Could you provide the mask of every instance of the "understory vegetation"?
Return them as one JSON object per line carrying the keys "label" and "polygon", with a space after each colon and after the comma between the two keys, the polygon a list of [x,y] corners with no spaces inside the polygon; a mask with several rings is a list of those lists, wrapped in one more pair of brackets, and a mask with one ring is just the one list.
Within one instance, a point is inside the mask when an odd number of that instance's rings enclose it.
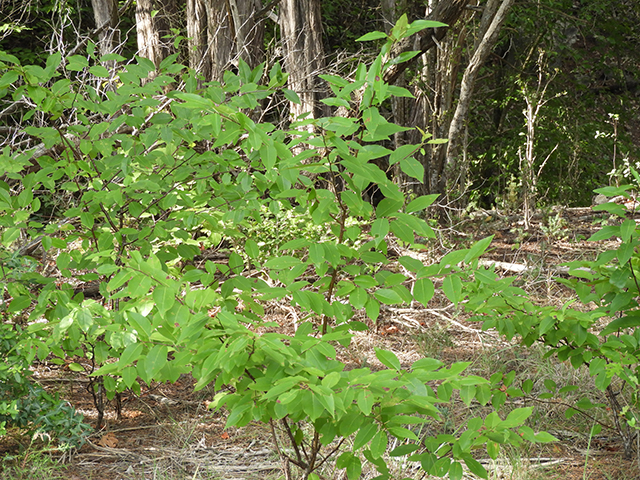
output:
{"label": "understory vegetation", "polygon": [[[157,67],[145,58],[125,59],[117,55],[49,56],[45,66],[23,65],[15,56],[0,52],[0,97],[22,105],[20,122],[28,135],[39,142],[34,148],[5,147],[0,156],[0,268],[1,301],[0,434],[44,438],[49,448],[74,449],[84,444],[90,429],[66,402],[30,381],[30,367],[42,361],[65,366],[88,380],[101,429],[106,400],[116,402],[124,391],[138,395],[154,382],[175,382],[187,374],[196,379],[195,389],[212,391],[210,409],[226,412],[226,428],[243,427],[255,421],[266,426],[285,469],[304,479],[329,478],[328,470],[352,480],[367,475],[381,479],[405,476],[396,459],[428,475],[460,480],[466,472],[490,478],[480,456],[493,459],[556,440],[534,406],[540,401],[563,399],[560,416],[586,415],[594,437],[604,426],[617,434],[629,458],[637,453],[640,335],[639,231],[635,223],[637,171],[628,168],[634,185],[623,183],[595,191],[618,201],[594,207],[608,216],[591,241],[611,240],[611,248],[590,259],[570,263],[561,283],[575,295],[562,306],[537,303],[512,277],[499,276],[495,266],[479,261],[491,247],[492,235],[457,246],[430,263],[421,254],[437,241],[437,194],[417,196],[402,190],[375,161],[384,157],[408,178],[423,182],[424,166],[413,157],[428,146],[445,142],[421,131],[421,142],[386,148],[393,135],[410,129],[388,121],[383,112],[393,99],[412,97],[408,89],[383,82],[385,71],[400,61],[393,53],[396,43],[438,23],[401,17],[391,31],[366,34],[360,41],[382,41],[381,51],[370,64],[360,63],[350,77],[323,75],[333,94],[321,102],[351,113],[270,123],[268,105],[282,99],[298,101],[278,63],[250,68],[241,60],[236,74],[227,70],[222,81],[205,82],[170,56]],[[536,382],[505,368],[484,369],[485,376],[475,374],[470,361],[446,363],[426,344],[424,357],[407,364],[387,349],[375,348],[375,364],[347,368],[341,357],[357,334],[374,326],[383,308],[431,307],[436,289],[462,315],[536,356],[541,372]],[[544,373],[545,358],[593,383],[604,401],[582,394],[580,385]],[[265,303],[275,301],[297,312],[295,333],[286,335],[265,314]],[[460,402],[468,408],[464,421],[451,421],[451,409]],[[378,201],[365,201],[365,191],[373,185],[381,192]],[[561,227],[549,221],[549,236]]]}

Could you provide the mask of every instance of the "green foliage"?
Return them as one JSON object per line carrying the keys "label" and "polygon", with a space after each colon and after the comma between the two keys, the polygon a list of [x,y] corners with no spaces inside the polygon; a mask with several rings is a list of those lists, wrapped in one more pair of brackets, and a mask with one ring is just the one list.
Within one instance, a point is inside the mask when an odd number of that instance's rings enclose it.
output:
{"label": "green foliage", "polygon": [[89,428],[83,421],[82,416],[77,414],[68,404],[56,395],[51,395],[30,380],[31,374],[29,367],[28,354],[19,343],[29,337],[23,333],[20,328],[2,324],[0,328],[0,354],[4,360],[0,368],[0,436],[5,434],[8,427],[16,427],[30,435],[44,434],[65,446],[78,446],[82,444]]}
{"label": "green foliage", "polygon": [[[468,297],[467,307],[478,315],[477,319],[482,320],[484,329],[495,328],[509,339],[518,337],[523,345],[530,346],[537,342],[545,345],[548,349],[547,355],[555,355],[559,361],[568,361],[574,368],[587,367],[598,389],[606,393],[613,415],[624,417],[629,427],[638,428],[640,382],[638,378],[640,358],[640,318],[638,311],[640,255],[637,250],[640,240],[640,231],[632,217],[637,205],[633,192],[640,184],[640,176],[631,168],[636,184],[601,188],[595,192],[609,196],[621,195],[628,204],[608,203],[594,207],[594,210],[607,212],[619,220],[612,225],[605,226],[588,240],[595,241],[617,239],[618,245],[599,254],[596,260],[585,260],[568,263],[570,279],[558,279],[561,283],[573,290],[583,305],[594,303],[596,308],[589,310],[572,308],[572,302],[567,302],[562,308],[536,305],[528,299],[525,291],[511,285],[511,279],[498,280],[491,269],[479,269],[465,279],[464,288]],[[614,426],[625,442],[626,453],[630,454],[632,433],[614,417]],[[584,399],[566,411],[567,418],[578,412],[601,406]],[[559,386],[549,379],[544,386],[550,391],[544,399],[554,396]],[[626,397],[620,396],[618,389],[628,392]]]}
{"label": "green foliage", "polygon": [[[111,396],[128,388],[140,393],[141,382],[176,381],[182,373],[193,373],[199,389],[212,384],[218,392],[211,406],[228,410],[227,425],[240,427],[254,420],[268,423],[281,422],[292,442],[288,457],[309,479],[320,466],[320,450],[331,456],[342,446],[336,464],[352,479],[360,477],[362,452],[383,478],[390,478],[384,456],[393,437],[401,442],[389,455],[408,456],[430,474],[461,479],[463,462],[476,475],[488,476],[470,452],[485,445],[494,459],[500,445],[552,440],[523,425],[532,409],[514,409],[504,419],[496,413],[471,419],[459,431],[420,439],[410,426],[440,420],[441,408],[459,395],[468,406],[473,400],[499,408],[504,402],[499,388],[482,378],[461,375],[468,364],[457,363],[447,368],[437,359],[421,359],[408,367],[389,351],[377,350],[376,358],[385,368],[345,370],[338,353],[350,343],[354,331],[368,328],[351,317],[361,309],[375,322],[382,304],[429,303],[434,293],[434,278],[444,278],[443,290],[453,303],[460,303],[463,266],[475,265],[492,238],[481,240],[468,249],[451,252],[439,264],[426,266],[407,255],[397,259],[409,274],[387,271],[387,236],[391,233],[407,244],[436,235],[419,214],[436,200],[435,194],[407,201],[397,186],[371,161],[388,154],[407,174],[421,180],[425,174],[412,156],[421,145],[409,145],[394,153],[380,145],[405,127],[394,126],[379,111],[392,96],[407,96],[409,91],[383,83],[383,73],[395,60],[386,59],[394,42],[432,24],[423,20],[410,25],[404,16],[386,39],[382,52],[369,67],[360,64],[353,80],[324,75],[334,96],[323,100],[329,105],[354,105],[355,116],[298,120],[289,131],[254,121],[253,111],[283,88],[287,78],[277,63],[267,73],[261,65],[252,70],[241,62],[238,75],[226,71],[223,82],[209,82],[200,89],[195,74],[168,58],[155,70],[150,61],[141,58],[118,69],[113,80],[90,58],[71,57],[63,64],[67,71],[89,71],[101,79],[99,87],[58,79],[59,54],[49,57],[46,68],[22,67],[15,58],[1,54],[5,96],[27,97],[50,117],[48,126],[26,126],[27,132],[57,153],[33,158],[33,151],[5,150],[0,159],[6,178],[0,185],[2,243],[7,252],[15,251],[20,235],[38,236],[48,258],[54,258],[63,280],[57,282],[36,271],[20,274],[7,263],[2,287],[11,298],[8,309],[30,317],[21,341],[28,360],[84,356]],[[291,337],[272,331],[276,326],[264,319],[264,301],[284,301],[308,314]],[[70,192],[76,200],[56,222],[43,224],[33,218],[42,206],[34,191]],[[309,224],[287,239],[267,229],[266,238],[275,237],[260,248],[258,226],[265,224],[267,211],[276,219],[301,218]],[[215,262],[201,257],[201,244],[207,236],[213,245],[229,238],[234,246],[227,259]],[[74,293],[70,279],[99,283],[101,302]],[[363,200],[363,192],[373,182],[386,197],[374,208]],[[354,435],[353,447],[348,450],[344,439]],[[363,92],[361,102],[355,101],[355,90]],[[167,85],[180,85],[167,93]]]}

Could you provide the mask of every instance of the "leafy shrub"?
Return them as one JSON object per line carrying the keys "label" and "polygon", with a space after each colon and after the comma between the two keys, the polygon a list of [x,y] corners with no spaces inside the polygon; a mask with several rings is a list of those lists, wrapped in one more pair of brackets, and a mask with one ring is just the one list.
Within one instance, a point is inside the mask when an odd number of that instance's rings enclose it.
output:
{"label": "leafy shrub", "polygon": [[[242,426],[253,420],[283,427],[291,444],[278,452],[303,471],[304,478],[313,478],[326,459],[334,457],[350,479],[358,478],[362,467],[361,452],[385,479],[390,477],[384,456],[393,437],[401,443],[389,455],[408,456],[428,473],[460,480],[464,464],[478,476],[488,475],[470,452],[485,445],[494,459],[501,444],[553,440],[549,434],[536,434],[523,424],[532,409],[515,409],[503,419],[496,413],[468,420],[464,431],[420,438],[407,426],[431,422],[458,394],[468,406],[473,400],[500,407],[500,388],[484,379],[462,374],[468,364],[457,363],[447,368],[438,360],[424,359],[403,367],[393,353],[379,349],[375,355],[384,368],[347,370],[338,357],[337,345],[348,346],[354,332],[367,327],[351,318],[362,309],[372,321],[378,318],[381,304],[428,303],[434,294],[433,277],[444,278],[444,291],[458,299],[461,268],[474,264],[489,244],[490,238],[448,255],[439,264],[426,266],[407,255],[398,260],[410,275],[377,268],[388,264],[386,237],[391,233],[410,246],[418,237],[435,237],[432,229],[419,215],[437,196],[421,196],[410,201],[372,160],[386,155],[408,175],[422,182],[425,170],[412,156],[421,145],[404,145],[393,152],[379,144],[405,128],[389,123],[379,110],[393,96],[410,96],[408,90],[383,83],[383,70],[401,59],[390,56],[393,43],[421,29],[438,25],[427,21],[408,22],[404,16],[389,35],[377,31],[362,38],[387,41],[371,66],[360,65],[353,80],[325,74],[334,96],[323,100],[328,106],[354,107],[355,116],[299,120],[287,131],[268,123],[255,123],[249,113],[264,99],[282,92],[293,101],[297,95],[285,88],[287,76],[276,63],[267,74],[263,64],[252,70],[240,61],[238,75],[227,71],[222,82],[211,82],[198,89],[198,77],[170,57],[158,68],[144,58],[120,68],[114,81],[105,67],[84,57],[50,57],[44,70],[20,66],[15,58],[0,54],[3,95],[28,96],[50,119],[50,125],[25,127],[29,134],[62,154],[37,158],[38,170],[28,173],[32,152],[3,152],[0,161],[12,183],[1,184],[3,245],[10,250],[21,231],[33,236],[42,234],[42,246],[65,278],[98,283],[102,302],[86,298],[65,281],[56,283],[36,272],[30,280],[38,286],[24,289],[12,300],[34,305],[23,345],[33,358],[84,356],[97,368],[91,374],[112,395],[129,388],[139,392],[144,381],[175,381],[189,371],[197,380],[197,390],[213,383],[217,392],[212,406],[228,408],[227,426]],[[61,223],[42,225],[29,218],[41,205],[31,192],[36,189],[72,192],[77,202],[65,211]],[[276,298],[308,313],[293,337],[267,331],[276,325],[264,320],[264,302]],[[200,250],[198,231],[221,238],[233,238],[237,246],[226,261],[193,262]],[[254,237],[267,212],[291,220],[297,231],[284,245],[284,232],[268,232],[263,250]],[[56,77],[63,71],[89,71],[100,78],[104,91]],[[385,197],[374,207],[363,200],[363,190],[374,182]],[[257,274],[246,269],[248,259],[259,264]],[[9,279],[4,288],[16,290],[17,281]],[[324,187],[310,180],[322,174]],[[350,449],[345,438],[355,435]],[[167,85],[180,85],[167,93]]]}
{"label": "leafy shrub", "polygon": [[4,435],[9,427],[17,427],[29,435],[46,434],[50,439],[54,439],[65,447],[81,445],[90,427],[83,423],[83,417],[75,412],[74,409],[56,395],[49,394],[41,387],[31,381],[31,373],[27,356],[21,350],[19,342],[24,340],[25,336],[18,330],[8,325],[2,324],[0,328],[0,354],[5,360],[0,366],[0,435]]}
{"label": "leafy shrub", "polygon": [[[626,199],[624,204],[606,203],[592,208],[597,211],[604,211],[619,219],[612,225],[605,226],[589,238],[590,242],[617,239],[617,246],[604,251],[594,260],[585,260],[568,263],[571,278],[558,280],[573,291],[583,305],[593,304],[597,307],[589,310],[570,307],[573,301],[567,302],[561,309],[554,306],[539,306],[530,301],[525,291],[511,285],[512,279],[498,280],[492,269],[480,269],[459,279],[468,300],[466,307],[477,314],[485,329],[494,328],[509,339],[517,337],[525,347],[539,342],[547,347],[549,356],[555,355],[559,361],[568,361],[575,368],[588,367],[590,375],[594,377],[595,386],[605,394],[611,413],[609,427],[621,436],[627,457],[631,455],[640,413],[640,387],[638,366],[640,361],[640,318],[638,299],[640,295],[640,254],[637,248],[640,243],[640,231],[631,215],[638,210],[634,192],[640,185],[640,176],[633,170],[636,186],[607,187],[596,190],[598,194]],[[606,405],[593,403],[585,397],[566,411],[567,419],[579,412]],[[558,386],[550,378],[544,385],[549,389],[548,398],[575,389],[572,385]],[[510,396],[521,396],[531,393],[532,384],[510,391]]]}

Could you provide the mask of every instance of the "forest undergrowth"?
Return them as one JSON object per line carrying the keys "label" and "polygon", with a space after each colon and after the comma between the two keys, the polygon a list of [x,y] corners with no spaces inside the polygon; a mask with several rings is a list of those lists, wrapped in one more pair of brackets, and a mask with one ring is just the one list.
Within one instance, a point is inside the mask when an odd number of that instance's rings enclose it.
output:
{"label": "forest undergrowth", "polygon": [[[470,362],[469,373],[488,378],[497,372],[512,375],[514,386],[530,380],[535,385],[530,398],[512,398],[506,405],[533,405],[534,413],[530,421],[535,430],[551,432],[559,441],[541,447],[513,448],[504,452],[496,460],[484,459],[490,478],[535,479],[544,478],[637,479],[637,464],[632,460],[624,460],[621,441],[612,430],[589,436],[595,421],[607,422],[606,414],[578,414],[567,420],[564,413],[587,393],[593,404],[604,401],[588,372],[545,357],[545,347],[526,348],[505,340],[494,330],[483,331],[477,322],[469,322],[469,315],[457,310],[443,293],[436,293],[430,307],[383,308],[376,323],[360,315],[370,329],[355,336],[351,345],[337,352],[348,369],[367,365],[375,369],[383,367],[375,355],[375,347],[393,351],[404,366],[424,357],[438,358],[448,365],[458,362]],[[207,407],[215,392],[209,388],[194,393],[195,379],[186,374],[174,383],[152,383],[137,394],[127,390],[117,404],[110,400],[105,406],[105,425],[91,434],[82,448],[64,453],[50,448],[45,439],[23,437],[16,430],[3,437],[0,446],[3,458],[1,478],[12,479],[144,479],[225,479],[284,478],[286,467],[278,458],[266,426],[254,422],[242,428],[225,428],[227,411],[212,413]],[[537,304],[560,307],[575,297],[574,293],[556,281],[556,268],[569,261],[586,258],[593,259],[603,246],[584,240],[599,229],[603,217],[583,208],[564,210],[562,228],[551,236],[543,218],[525,233],[516,221],[511,225],[507,216],[488,222],[466,217],[453,229],[445,230],[429,246],[428,254],[436,261],[454,246],[459,247],[477,236],[495,235],[491,248],[482,258],[505,269],[529,266],[531,270],[515,274],[516,280]],[[88,379],[69,368],[69,362],[60,366],[45,360],[34,365],[33,380],[52,395],[58,394],[84,416],[84,421],[95,427],[97,415],[94,399],[88,390]],[[304,312],[277,301],[270,301],[265,307],[265,316],[281,334],[292,335]],[[445,432],[454,431],[467,420],[470,407],[457,400],[444,411],[444,421],[428,426]],[[539,393],[552,391],[550,382],[560,385],[577,385],[579,394],[555,395],[545,399],[535,398]],[[401,461],[394,465],[395,475],[421,478]],[[202,257],[228,257],[230,249],[202,251]],[[325,478],[342,478],[337,471],[326,471]],[[365,471],[362,478],[373,478],[372,472]],[[504,269],[502,275],[515,275]]]}
{"label": "forest undergrowth", "polygon": [[[24,110],[14,121],[27,140],[6,146],[0,155],[0,250],[3,296],[1,305],[0,426],[4,450],[3,474],[7,478],[77,477],[82,478],[196,478],[375,479],[444,477],[533,478],[538,472],[590,470],[602,450],[631,463],[638,454],[640,327],[640,230],[636,225],[638,173],[630,168],[629,183],[596,190],[606,199],[591,211],[551,210],[519,216],[483,211],[446,222],[452,227],[438,231],[433,211],[445,211],[446,195],[414,195],[387,174],[392,169],[411,181],[424,182],[425,166],[413,157],[426,146],[446,143],[419,129],[418,143],[387,148],[392,135],[411,129],[390,122],[385,113],[393,97],[413,97],[409,89],[385,83],[385,72],[420,52],[393,53],[397,42],[441,23],[402,17],[389,32],[371,32],[358,40],[383,42],[372,64],[361,63],[349,78],[322,74],[334,96],[321,100],[334,114],[270,123],[261,108],[300,101],[278,63],[251,68],[240,60],[237,72],[226,71],[223,80],[203,83],[197,73],[168,57],[157,66],[148,59],[113,56],[49,56],[44,67],[22,64],[12,55],[0,53],[0,95]],[[366,198],[372,186],[379,191],[379,199]]]}

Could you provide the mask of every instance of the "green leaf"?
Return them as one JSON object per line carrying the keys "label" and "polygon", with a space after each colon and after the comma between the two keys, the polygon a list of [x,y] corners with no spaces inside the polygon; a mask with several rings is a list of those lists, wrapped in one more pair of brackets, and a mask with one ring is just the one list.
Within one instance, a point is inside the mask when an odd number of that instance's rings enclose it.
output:
{"label": "green leaf", "polygon": [[499,423],[499,426],[505,428],[513,428],[522,425],[526,419],[530,417],[533,411],[532,407],[525,407],[523,408],[518,408],[510,412],[505,420]]}
{"label": "green leaf", "polygon": [[78,363],[75,362],[70,364],[69,363],[68,367],[71,371],[76,372],[83,372],[85,371],[83,367]]}
{"label": "green leaf", "polygon": [[349,102],[344,99],[340,98],[331,97],[329,98],[321,99],[320,101],[325,104],[331,106],[350,108],[350,106]]}
{"label": "green leaf", "polygon": [[451,480],[458,480],[462,479],[463,474],[463,470],[462,466],[459,462],[453,461],[455,462],[452,462],[449,469],[448,478]]}
{"label": "green leaf", "polygon": [[464,262],[469,264],[473,260],[480,257],[486,250],[491,243],[494,237],[493,235],[492,235],[474,243],[469,250],[465,257]]}
{"label": "green leaf", "polygon": [[595,241],[606,240],[614,236],[619,236],[620,232],[620,226],[605,226],[590,237],[587,241]]}
{"label": "green leaf", "polygon": [[604,203],[606,204],[597,205],[591,208],[595,211],[605,211],[614,215],[624,218],[626,217],[627,212],[625,207],[616,203]]}
{"label": "green leaf", "polygon": [[380,304],[374,298],[369,298],[365,306],[365,310],[368,318],[375,322],[379,316],[380,312]]}
{"label": "green leaf", "polygon": [[349,301],[354,308],[358,310],[362,309],[366,304],[369,299],[369,296],[365,289],[361,287],[357,287],[349,294]]}
{"label": "green leaf", "polygon": [[401,159],[400,164],[401,170],[407,175],[416,179],[420,182],[424,182],[424,168],[422,164],[418,161],[411,157]]}
{"label": "green leaf", "polygon": [[190,93],[180,92],[176,92],[172,94],[177,98],[184,101],[186,106],[202,112],[215,111],[215,105],[213,101],[209,99],[196,94]]}
{"label": "green leaf", "polygon": [[380,39],[387,38],[387,34],[383,32],[378,31],[374,31],[366,34],[355,40],[358,41],[362,42],[367,41],[371,41]]}
{"label": "green leaf", "polygon": [[558,441],[558,439],[552,435],[547,432],[541,432],[537,434],[536,433],[535,438],[536,442],[543,443],[547,443],[554,442]]}
{"label": "green leaf", "polygon": [[415,300],[421,303],[426,307],[429,302],[433,297],[435,290],[433,282],[428,278],[422,278],[415,281],[413,288],[413,295]]}
{"label": "green leaf", "polygon": [[397,238],[409,244],[413,244],[415,240],[415,231],[402,220],[396,219],[391,222],[390,228]]}
{"label": "green leaf", "polygon": [[394,457],[407,455],[412,453],[420,448],[420,446],[415,444],[410,443],[408,444],[400,445],[400,446],[393,449],[389,454],[390,456]]}
{"label": "green leaf", "polygon": [[629,328],[635,328],[640,326],[640,314],[634,314],[632,311],[630,314],[624,317],[616,319],[612,321],[604,328],[600,334],[602,336],[608,335],[617,331]]}
{"label": "green leaf", "polygon": [[346,87],[346,86],[350,84],[351,83],[347,80],[339,76],[333,75],[322,74],[318,75],[318,76],[329,83],[329,84],[334,85],[340,88]]}
{"label": "green leaf", "polygon": [[[461,457],[471,472],[475,475],[481,478],[488,478],[488,473],[484,467],[468,453],[466,453],[461,455]],[[489,449],[489,445],[487,443],[487,448]],[[497,452],[495,452],[496,457],[497,457]],[[491,458],[495,458],[495,457],[491,457],[491,453],[490,455]],[[494,442],[487,442],[492,443]]]}
{"label": "green leaf", "polygon": [[236,252],[232,252],[229,256],[228,265],[232,272],[237,275],[241,273],[244,268],[244,261],[242,257]]}
{"label": "green leaf", "polygon": [[441,194],[430,194],[432,195],[427,195],[416,198],[407,205],[406,210],[407,213],[419,212],[425,209],[434,203]]}
{"label": "green leaf", "polygon": [[110,74],[109,72],[104,66],[100,65],[96,65],[89,68],[89,72],[96,77],[109,78]]}
{"label": "green leaf", "polygon": [[463,296],[461,279],[456,275],[448,275],[443,281],[442,289],[445,294],[450,301],[456,305],[459,303]]}
{"label": "green leaf", "polygon": [[358,407],[363,414],[367,416],[371,414],[372,409],[374,401],[374,397],[373,394],[365,390],[359,390],[357,397],[357,403]]}
{"label": "green leaf", "polygon": [[8,70],[10,71],[5,72],[1,78],[0,79],[0,88],[4,88],[10,85],[18,80],[20,76],[17,72],[13,70]]}
{"label": "green leaf", "polygon": [[176,301],[173,291],[167,287],[163,286],[159,286],[154,289],[153,294],[153,298],[160,315],[164,316],[165,313],[170,309],[171,309]]}
{"label": "green leaf", "polygon": [[389,221],[385,218],[377,218],[373,223],[371,227],[371,234],[376,238],[384,239],[389,232]]}
{"label": "green leaf", "polygon": [[168,351],[167,347],[163,345],[155,345],[149,352],[144,359],[145,372],[147,380],[147,382],[153,379],[155,379],[158,374],[166,364]]}
{"label": "green leaf", "polygon": [[371,276],[369,275],[358,275],[353,280],[356,285],[366,288],[371,288],[375,287],[379,285],[377,280]]}
{"label": "green leaf", "polygon": [[623,242],[629,242],[632,236],[636,229],[636,225],[635,221],[631,219],[626,219],[620,226],[620,236]]}
{"label": "green leaf", "polygon": [[118,361],[118,366],[121,370],[138,360],[143,350],[143,345],[138,343],[133,343],[127,346],[120,356],[120,358]]}
{"label": "green leaf", "polygon": [[76,317],[76,321],[82,330],[86,333],[93,324],[94,320],[92,313],[86,308],[82,308],[77,311]]}
{"label": "green leaf", "polygon": [[[497,442],[489,440],[488,440],[486,445],[488,454],[491,459],[495,460],[498,458],[500,450],[500,446]],[[487,478],[486,473],[484,474],[486,475],[481,478]]]}
{"label": "green leaf", "polygon": [[286,99],[291,102],[295,104],[301,104],[301,101],[297,93],[291,89],[283,88],[282,91]]}
{"label": "green leaf", "polygon": [[278,257],[272,258],[265,263],[265,267],[275,269],[287,269],[302,264],[301,260],[295,257],[289,256],[282,256]]}
{"label": "green leaf", "polygon": [[388,216],[392,216],[399,211],[398,210],[402,208],[403,202],[387,198],[383,198],[380,202],[376,208],[376,215],[379,219]]}
{"label": "green leaf", "polygon": [[74,55],[67,58],[68,66],[65,68],[69,71],[81,71],[88,66],[88,60],[84,56],[78,55]]}
{"label": "green leaf", "polygon": [[434,28],[447,27],[448,25],[444,23],[438,21],[419,19],[411,23],[405,33],[407,37],[427,28]]}
{"label": "green leaf", "polygon": [[374,296],[382,303],[388,305],[400,304],[405,303],[403,299],[395,290],[387,289],[379,289],[374,292]]}
{"label": "green leaf", "polygon": [[8,312],[14,313],[19,312],[26,309],[30,306],[32,301],[31,297],[27,295],[18,296],[13,299],[9,305]]}
{"label": "green leaf", "polygon": [[[364,446],[369,443],[369,442],[378,431],[378,427],[376,423],[372,421],[371,422],[363,426],[358,432],[354,440],[353,449],[356,451]],[[368,413],[362,412],[366,415],[370,414],[370,409]],[[364,393],[364,391],[360,391],[359,393]]]}
{"label": "green leaf", "polygon": [[420,51],[407,51],[402,53],[396,57],[392,58],[385,66],[395,65],[396,64],[403,63],[410,60],[415,57],[421,53]]}
{"label": "green leaf", "polygon": [[105,275],[109,275],[121,269],[119,268],[122,268],[114,264],[103,264],[99,266],[98,266],[96,270],[98,274]]}
{"label": "green leaf", "polygon": [[380,430],[372,439],[370,448],[372,456],[375,458],[380,458],[385,453],[388,443],[388,436],[384,430]]}
{"label": "green leaf", "polygon": [[386,366],[391,369],[397,370],[397,371],[401,370],[401,366],[399,361],[395,354],[389,351],[376,348],[375,351],[376,356],[380,362]]}

